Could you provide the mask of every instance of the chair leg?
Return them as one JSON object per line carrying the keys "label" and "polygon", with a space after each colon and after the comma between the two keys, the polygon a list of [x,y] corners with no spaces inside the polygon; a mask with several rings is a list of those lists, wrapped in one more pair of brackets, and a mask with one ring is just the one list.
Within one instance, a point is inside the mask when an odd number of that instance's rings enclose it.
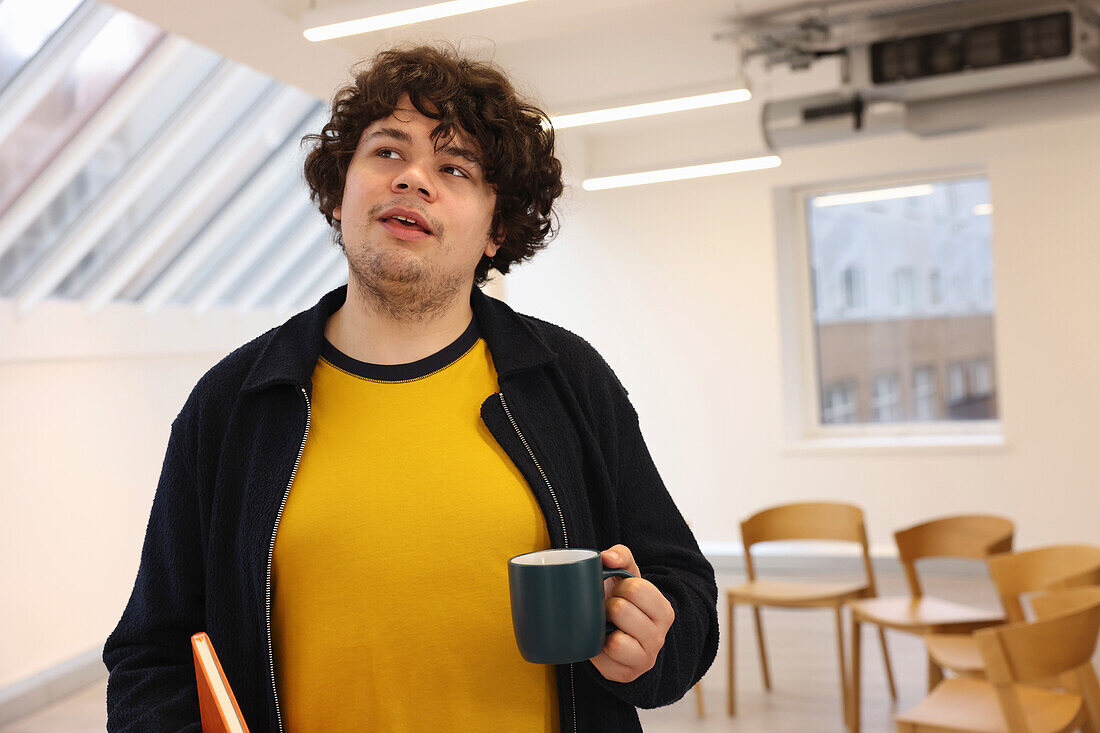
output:
{"label": "chair leg", "polygon": [[1097,733],[1100,729],[1100,681],[1097,677],[1094,666],[1092,664],[1079,668],[1076,673],[1087,713],[1088,721],[1082,729],[1085,733]]}
{"label": "chair leg", "polygon": [[852,613],[851,628],[851,639],[852,651],[850,661],[851,666],[850,685],[850,691],[849,730],[853,733],[860,733],[861,719],[861,625],[856,616]]}
{"label": "chair leg", "polygon": [[849,715],[847,666],[845,659],[845,653],[843,639],[843,630],[842,609],[838,604],[835,608],[838,654],[842,709],[845,723],[847,726],[850,720]]}
{"label": "chair leg", "polygon": [[942,667],[928,654],[928,692],[930,693],[933,689],[944,677]]}
{"label": "chair leg", "polygon": [[735,691],[735,606],[734,600],[729,600],[727,605],[729,622],[728,625],[728,670],[727,679],[728,683],[727,694],[727,712],[728,716],[732,717],[736,714]]}
{"label": "chair leg", "polygon": [[761,615],[759,606],[753,605],[753,611],[762,670],[763,681],[766,690],[771,690],[771,686],[763,632]]}
{"label": "chair leg", "polygon": [[897,698],[897,692],[889,656],[886,642],[885,631],[883,627],[879,627],[878,630],[884,661],[885,669],[891,698],[896,704]]}

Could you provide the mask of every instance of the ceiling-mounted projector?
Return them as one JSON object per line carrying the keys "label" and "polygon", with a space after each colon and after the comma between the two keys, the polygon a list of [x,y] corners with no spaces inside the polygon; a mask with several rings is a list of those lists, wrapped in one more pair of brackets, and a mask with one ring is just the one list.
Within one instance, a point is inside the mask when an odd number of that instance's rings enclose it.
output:
{"label": "ceiling-mounted projector", "polygon": [[[788,11],[753,17],[736,33],[740,38],[744,68],[752,72],[753,90],[766,100],[763,110],[764,135],[774,149],[906,129],[907,110],[926,101],[957,98],[971,102],[995,92],[1094,76],[1100,79],[1100,15],[1090,4],[1070,1],[974,0],[970,2],[927,2],[919,8],[899,3],[863,4],[861,13],[814,14],[811,34],[805,31],[810,17],[798,18]],[[856,3],[836,3],[850,8]]]}

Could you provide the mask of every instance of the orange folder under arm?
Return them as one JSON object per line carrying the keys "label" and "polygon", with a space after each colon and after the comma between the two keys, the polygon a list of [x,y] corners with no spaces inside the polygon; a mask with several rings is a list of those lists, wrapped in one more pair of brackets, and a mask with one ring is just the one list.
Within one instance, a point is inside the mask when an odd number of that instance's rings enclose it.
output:
{"label": "orange folder under arm", "polygon": [[231,688],[209,638],[205,632],[198,632],[191,637],[196,675],[202,729],[203,733],[249,733],[248,729]]}

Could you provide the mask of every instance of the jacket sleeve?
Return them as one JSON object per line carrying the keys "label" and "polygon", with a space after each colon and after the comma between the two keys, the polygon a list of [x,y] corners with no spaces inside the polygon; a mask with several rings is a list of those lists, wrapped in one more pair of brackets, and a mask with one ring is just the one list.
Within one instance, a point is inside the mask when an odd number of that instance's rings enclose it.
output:
{"label": "jacket sleeve", "polygon": [[637,413],[627,398],[627,392],[605,362],[609,383],[605,402],[609,414],[601,418],[603,437],[610,460],[608,467],[617,496],[621,542],[630,549],[644,579],[653,583],[669,601],[676,615],[653,668],[628,684],[607,680],[590,661],[582,665],[600,684],[621,699],[640,708],[653,708],[670,704],[682,698],[707,671],[716,657],[719,635],[716,582],[712,565],[702,554],[696,540],[661,479],[641,432]]}
{"label": "jacket sleeve", "polygon": [[107,691],[108,731],[200,731],[196,682],[189,635],[204,628],[203,568],[193,444],[194,436],[182,411],[173,424],[151,512],[134,588],[119,623],[106,641],[102,658],[109,672]]}

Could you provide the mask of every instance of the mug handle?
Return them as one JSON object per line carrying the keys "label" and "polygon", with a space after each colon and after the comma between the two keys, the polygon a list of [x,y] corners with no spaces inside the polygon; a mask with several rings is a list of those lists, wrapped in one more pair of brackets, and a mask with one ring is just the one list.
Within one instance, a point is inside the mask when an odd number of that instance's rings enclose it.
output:
{"label": "mug handle", "polygon": [[[603,574],[602,581],[612,577],[632,578],[637,577],[628,571],[620,569],[609,569],[605,568],[601,570]],[[608,620],[605,627],[605,636],[614,631],[618,628]]]}

